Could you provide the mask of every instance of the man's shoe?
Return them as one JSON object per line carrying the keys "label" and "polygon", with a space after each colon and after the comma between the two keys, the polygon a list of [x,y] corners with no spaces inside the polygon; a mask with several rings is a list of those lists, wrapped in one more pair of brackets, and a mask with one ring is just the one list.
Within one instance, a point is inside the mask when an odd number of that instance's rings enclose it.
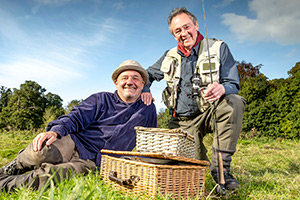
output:
{"label": "man's shoe", "polygon": [[[224,171],[225,187],[226,190],[230,190],[239,188],[239,183],[234,176],[230,173],[230,169],[229,168],[225,168]],[[211,174],[213,178],[216,183],[219,183],[219,179],[217,170],[213,170],[212,169]]]}
{"label": "man's shoe", "polygon": [[0,169],[0,175],[17,175],[23,173],[23,170],[21,170],[17,168],[17,163],[15,158],[14,160],[9,163],[1,168]]}

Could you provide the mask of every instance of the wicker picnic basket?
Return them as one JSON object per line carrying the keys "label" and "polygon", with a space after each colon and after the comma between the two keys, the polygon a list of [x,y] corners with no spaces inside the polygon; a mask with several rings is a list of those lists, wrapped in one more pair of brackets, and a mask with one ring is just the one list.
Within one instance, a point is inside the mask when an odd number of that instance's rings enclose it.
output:
{"label": "wicker picnic basket", "polygon": [[159,153],[159,152],[176,156],[188,157],[189,158],[194,158],[195,154],[195,138],[187,132],[181,129],[167,129],[155,128],[135,127],[136,133],[136,151],[141,152],[146,152]]}
{"label": "wicker picnic basket", "polygon": [[[146,153],[122,151],[118,151],[102,150],[101,165],[100,174],[103,180],[114,188],[134,196],[139,196],[139,198],[145,198],[153,197],[157,195],[163,195],[166,197],[187,199],[185,198],[193,198],[204,199],[205,179],[205,170],[207,165],[209,165],[208,161],[203,161],[187,158],[174,156],[161,153]],[[157,164],[147,161],[147,159],[162,162],[169,161],[173,164]],[[126,159],[116,157],[114,156],[124,155]],[[126,158],[126,156],[131,158],[133,159]],[[171,162],[176,162],[175,164]]]}

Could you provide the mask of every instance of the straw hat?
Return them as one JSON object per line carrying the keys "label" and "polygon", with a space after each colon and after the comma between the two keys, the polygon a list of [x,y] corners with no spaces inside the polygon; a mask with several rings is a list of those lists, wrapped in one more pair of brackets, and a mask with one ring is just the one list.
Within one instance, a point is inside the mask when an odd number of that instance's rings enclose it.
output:
{"label": "straw hat", "polygon": [[123,72],[123,71],[130,70],[134,70],[140,73],[146,85],[146,82],[147,84],[149,78],[148,73],[137,61],[133,60],[127,60],[123,62],[119,65],[119,66],[112,74],[112,80],[114,81],[118,78],[119,74]]}

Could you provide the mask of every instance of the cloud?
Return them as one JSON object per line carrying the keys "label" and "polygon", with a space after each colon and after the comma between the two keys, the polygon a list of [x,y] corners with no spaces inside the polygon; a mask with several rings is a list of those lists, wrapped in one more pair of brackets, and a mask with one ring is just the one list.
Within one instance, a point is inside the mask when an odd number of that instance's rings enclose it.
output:
{"label": "cloud", "polygon": [[123,1],[119,1],[115,3],[111,6],[115,9],[118,10],[120,10],[124,8],[124,4]]}
{"label": "cloud", "polygon": [[1,75],[0,73],[1,85],[12,87],[17,87],[16,84],[20,84],[20,81],[23,82],[26,80],[33,80],[40,84],[44,86],[51,87],[66,83],[74,79],[80,78],[83,76],[79,72],[75,70],[60,63],[45,61],[29,58],[23,57],[25,58],[16,58],[13,62],[1,63],[0,65]]}
{"label": "cloud", "polygon": [[7,12],[3,9],[0,8],[0,38],[4,39],[7,41],[25,41],[27,37],[23,30],[19,27],[18,23],[10,16],[8,12]]}
{"label": "cloud", "polygon": [[86,19],[86,23],[92,27],[88,37],[86,36],[79,40],[81,44],[87,47],[91,47],[95,46],[102,47],[111,48],[115,47],[122,46],[124,42],[125,42],[128,35],[128,25],[126,21],[119,20],[112,18],[105,18],[101,20],[97,19]]}
{"label": "cloud", "polygon": [[64,5],[72,1],[75,1],[73,0],[34,0],[37,2],[44,5],[53,6],[59,6]]}
{"label": "cloud", "polygon": [[296,44],[300,44],[300,39],[299,35],[300,29],[300,14],[299,10],[300,6],[300,0],[290,0],[286,1],[278,0],[253,0],[249,2],[249,8],[257,17],[253,19],[248,18],[247,16],[239,15],[232,13],[226,13],[222,15],[223,20],[222,23],[230,27],[231,32],[232,32],[236,35],[240,42],[247,41],[257,42],[266,41],[273,41],[282,45]]}
{"label": "cloud", "polygon": [[43,26],[43,21],[34,19],[39,18],[38,14],[34,15],[35,9],[30,11],[34,14],[23,18],[16,18],[12,13],[0,12],[0,23],[4,26],[0,26],[0,39],[3,43],[0,47],[0,52],[4,52],[0,56],[0,84],[10,88],[16,88],[27,80],[31,80],[35,81],[47,89],[59,88],[68,84],[72,84],[85,79],[89,70],[95,67],[94,60],[102,56],[100,50],[119,47],[123,45],[128,33],[125,29],[127,28],[127,24],[123,21],[112,18],[101,17],[100,19],[94,15],[77,17],[76,21],[70,23],[65,26],[62,23],[50,29],[46,26]]}
{"label": "cloud", "polygon": [[[18,88],[20,84],[25,82],[25,80],[32,80],[51,91],[55,91],[68,100],[67,96],[71,91],[63,91],[63,88],[73,87],[79,83],[82,83],[79,87],[85,84],[88,75],[93,77],[93,74],[87,74],[91,71],[101,71],[105,72],[104,65],[100,65],[102,61],[101,57],[111,50],[125,46],[126,39],[131,32],[126,29],[132,24],[116,19],[100,13],[92,13],[89,15],[77,15],[71,20],[68,14],[62,14],[61,18],[48,20],[47,13],[41,14],[40,6],[32,7],[28,6],[27,12],[15,13],[0,9],[0,84],[10,88]],[[90,87],[83,91],[95,91]],[[77,91],[76,96],[81,92]]]}
{"label": "cloud", "polygon": [[[38,29],[37,32],[31,29],[30,30],[26,29],[26,25],[20,24],[18,19],[1,9],[0,10],[0,38],[3,42],[0,48],[0,52],[2,52],[0,59],[0,84],[10,87],[16,87],[22,82],[26,80],[33,80],[48,86],[52,86],[62,84],[68,81],[83,77],[84,73],[77,71],[83,66],[83,62],[79,59],[81,54],[85,52],[85,49],[72,44],[75,39],[72,40],[70,36],[60,37],[63,35],[50,30],[46,30]],[[72,65],[72,69],[68,67]],[[68,43],[64,41],[70,41]]]}
{"label": "cloud", "polygon": [[36,13],[37,13],[41,6],[41,4],[38,4],[32,8],[31,11],[34,16]]}
{"label": "cloud", "polygon": [[231,4],[234,0],[223,0],[223,1],[213,6],[216,8],[226,7],[227,6]]}
{"label": "cloud", "polygon": [[297,56],[298,54],[299,56],[299,50],[297,49],[292,49],[289,53],[288,51],[287,57],[288,57],[292,58]]}

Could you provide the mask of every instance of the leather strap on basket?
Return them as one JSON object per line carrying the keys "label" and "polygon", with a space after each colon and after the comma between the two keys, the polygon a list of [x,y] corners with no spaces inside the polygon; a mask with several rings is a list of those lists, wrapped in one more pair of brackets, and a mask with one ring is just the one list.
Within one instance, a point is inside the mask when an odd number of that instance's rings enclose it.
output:
{"label": "leather strap on basket", "polygon": [[133,188],[140,179],[139,176],[133,175],[131,175],[129,179],[124,180],[117,177],[117,172],[113,171],[110,171],[109,174],[109,178],[110,180],[115,182],[122,186],[124,186],[128,188]]}

